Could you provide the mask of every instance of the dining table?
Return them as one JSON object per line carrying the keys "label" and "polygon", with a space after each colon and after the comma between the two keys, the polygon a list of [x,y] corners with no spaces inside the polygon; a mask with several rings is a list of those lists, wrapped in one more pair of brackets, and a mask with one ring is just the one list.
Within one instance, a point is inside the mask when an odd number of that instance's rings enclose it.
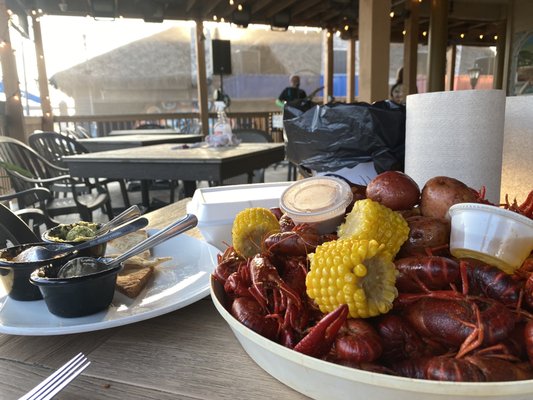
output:
{"label": "dining table", "polygon": [[244,174],[248,174],[248,183],[252,183],[254,170],[265,168],[285,159],[285,145],[281,143],[241,143],[237,146],[219,147],[209,147],[204,143],[192,144],[163,144],[100,152],[68,156],[63,159],[69,169],[71,176],[81,178],[96,178],[137,179],[141,180],[142,200],[143,206],[148,207],[150,202],[147,182],[158,179],[169,180],[184,180],[184,187],[185,197],[193,196],[197,181],[207,181],[214,185],[222,185],[225,179]]}
{"label": "dining table", "polygon": [[180,131],[172,128],[156,128],[152,129],[133,129],[113,130],[107,133],[107,136],[115,136],[128,135],[137,134],[141,133],[147,135],[173,134],[182,134]]}
{"label": "dining table", "polygon": [[[259,367],[247,354],[215,307],[209,295],[191,304],[156,317],[121,326],[79,333],[55,335],[24,335],[0,334],[0,399],[16,399],[23,395],[80,352],[84,353],[92,364],[57,395],[56,399],[129,399],[190,399],[303,399],[307,397],[281,383]],[[149,221],[148,228],[160,229],[184,215],[189,199],[183,199],[157,210],[144,214]],[[195,228],[183,234],[203,241],[200,230]]]}
{"label": "dining table", "polygon": [[135,130],[135,134],[108,136],[80,139],[77,140],[90,152],[95,152],[122,149],[127,148],[147,146],[168,143],[190,143],[201,142],[203,139],[203,135],[199,134],[145,134]]}

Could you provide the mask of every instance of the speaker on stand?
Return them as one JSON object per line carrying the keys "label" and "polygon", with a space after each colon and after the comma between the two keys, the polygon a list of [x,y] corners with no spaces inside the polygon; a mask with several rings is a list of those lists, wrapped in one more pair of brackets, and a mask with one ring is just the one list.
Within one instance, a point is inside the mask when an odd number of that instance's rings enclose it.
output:
{"label": "speaker on stand", "polygon": [[224,93],[223,86],[223,76],[232,74],[231,59],[231,45],[229,40],[212,39],[212,51],[213,73],[220,75],[220,89],[215,90],[214,99],[216,101],[224,101],[224,102],[228,108],[230,104],[230,99],[228,95]]}

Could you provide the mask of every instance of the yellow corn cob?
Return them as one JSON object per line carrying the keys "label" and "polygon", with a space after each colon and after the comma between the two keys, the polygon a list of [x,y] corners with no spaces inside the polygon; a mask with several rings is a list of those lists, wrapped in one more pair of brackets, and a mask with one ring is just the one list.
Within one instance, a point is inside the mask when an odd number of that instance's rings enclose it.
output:
{"label": "yellow corn cob", "polygon": [[237,214],[233,223],[232,230],[232,236],[233,246],[239,255],[248,258],[260,253],[263,240],[269,235],[280,231],[279,223],[275,215],[269,209],[257,207],[258,208],[249,208],[242,211]]}
{"label": "yellow corn cob", "polygon": [[338,235],[341,240],[350,237],[358,239],[365,239],[369,240],[373,239],[380,243],[384,244],[393,259],[402,245],[408,239],[409,229],[408,224],[400,214],[370,199],[365,199],[355,202],[353,209],[347,216],[345,222],[338,228]]}
{"label": "yellow corn cob", "polygon": [[326,242],[316,248],[315,253],[310,255],[310,270],[306,278],[307,293],[316,303],[322,312],[326,313],[335,310],[340,304],[348,304],[350,316],[354,318],[365,318],[387,313],[392,307],[392,303],[398,293],[395,286],[397,271],[391,258],[384,245],[372,240],[358,240],[350,237],[349,239]]}

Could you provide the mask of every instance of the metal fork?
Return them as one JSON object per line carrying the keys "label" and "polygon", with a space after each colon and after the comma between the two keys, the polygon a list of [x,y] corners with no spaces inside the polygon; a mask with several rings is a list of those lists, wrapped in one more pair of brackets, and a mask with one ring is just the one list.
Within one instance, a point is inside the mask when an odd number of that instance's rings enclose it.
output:
{"label": "metal fork", "polygon": [[25,395],[19,398],[19,400],[50,400],[69,383],[90,365],[90,361],[86,358],[84,354],[80,353],[61,367],[55,372]]}

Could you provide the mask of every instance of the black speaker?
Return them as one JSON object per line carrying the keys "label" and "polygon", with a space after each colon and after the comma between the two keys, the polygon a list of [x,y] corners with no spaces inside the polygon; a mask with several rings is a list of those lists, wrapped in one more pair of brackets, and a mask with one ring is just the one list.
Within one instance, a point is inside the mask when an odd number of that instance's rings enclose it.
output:
{"label": "black speaker", "polygon": [[229,40],[212,39],[212,51],[213,73],[218,74],[227,75],[232,74],[231,59],[231,46]]}

